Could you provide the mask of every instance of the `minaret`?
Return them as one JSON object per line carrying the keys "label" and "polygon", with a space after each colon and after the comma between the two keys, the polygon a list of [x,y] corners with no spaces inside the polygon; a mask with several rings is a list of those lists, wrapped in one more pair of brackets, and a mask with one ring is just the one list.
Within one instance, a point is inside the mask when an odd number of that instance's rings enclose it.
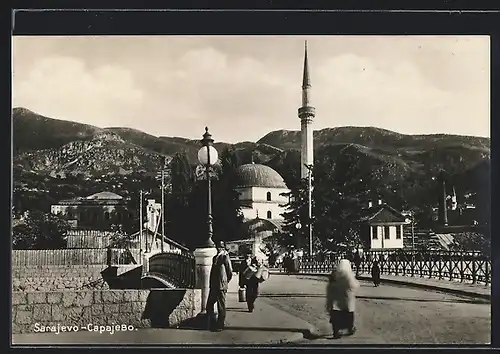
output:
{"label": "minaret", "polygon": [[301,121],[301,178],[308,178],[308,169],[305,165],[313,165],[314,160],[313,153],[313,132],[312,125],[315,114],[315,108],[311,106],[310,95],[311,87],[307,51],[307,40],[305,43],[305,50],[303,74],[302,93],[302,106],[298,110],[298,116]]}

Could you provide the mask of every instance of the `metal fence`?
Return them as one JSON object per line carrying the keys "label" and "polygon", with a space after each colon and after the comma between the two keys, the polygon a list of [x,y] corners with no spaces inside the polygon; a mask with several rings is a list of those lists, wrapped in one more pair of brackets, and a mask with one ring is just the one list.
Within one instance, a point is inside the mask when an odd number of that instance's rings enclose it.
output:
{"label": "metal fence", "polygon": [[179,288],[195,288],[196,284],[196,264],[194,255],[188,252],[181,253],[161,253],[153,255],[149,259],[149,265],[148,274],[155,274],[164,278]]}
{"label": "metal fence", "polygon": [[65,265],[106,265],[111,256],[111,263],[115,265],[126,264],[141,263],[140,249],[130,249],[130,255],[125,249],[111,249],[111,254],[105,249],[58,249],[54,250],[12,250],[12,267],[33,266],[47,266],[54,265],[58,266]]}
{"label": "metal fence", "polygon": [[[360,257],[359,272],[370,274],[373,262],[377,259],[382,274],[390,275],[440,279],[445,280],[475,283],[491,284],[491,259],[482,253],[474,252],[432,251],[413,253],[409,251],[399,250],[397,251],[365,251]],[[296,271],[300,273],[328,273],[332,271],[337,263],[342,258],[348,258],[354,263],[354,257],[338,254],[332,254],[327,256],[309,257],[303,257],[298,260]],[[284,271],[282,265],[279,270]]]}

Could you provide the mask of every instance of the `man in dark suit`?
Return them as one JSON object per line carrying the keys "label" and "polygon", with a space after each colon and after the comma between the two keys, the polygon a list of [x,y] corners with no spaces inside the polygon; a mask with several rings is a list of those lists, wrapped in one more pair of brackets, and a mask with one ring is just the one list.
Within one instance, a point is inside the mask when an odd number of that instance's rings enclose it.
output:
{"label": "man in dark suit", "polygon": [[[209,326],[211,331],[219,331],[224,330],[226,313],[226,296],[228,288],[228,283],[231,281],[233,272],[231,261],[223,241],[219,241],[216,245],[218,254],[212,258],[213,260],[210,275],[210,288],[206,307],[209,320]],[[215,320],[214,307],[215,303],[217,303],[217,320]]]}

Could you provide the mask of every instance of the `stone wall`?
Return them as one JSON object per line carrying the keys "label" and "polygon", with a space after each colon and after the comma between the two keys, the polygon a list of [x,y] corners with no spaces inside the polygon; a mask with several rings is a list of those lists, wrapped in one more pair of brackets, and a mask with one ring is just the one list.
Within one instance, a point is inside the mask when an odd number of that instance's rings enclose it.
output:
{"label": "stone wall", "polygon": [[75,326],[80,330],[94,329],[98,326],[127,325],[135,328],[154,327],[171,327],[196,316],[201,311],[201,290],[180,290],[156,289],[154,290],[100,290],[32,292],[12,292],[12,311],[13,333],[27,333],[40,332],[42,327],[52,326],[52,331],[57,330],[57,326]]}
{"label": "stone wall", "polygon": [[101,265],[60,266],[33,266],[13,267],[12,271],[13,291],[46,291],[70,289],[95,288],[104,289],[108,286],[102,281],[101,271],[106,267]]}

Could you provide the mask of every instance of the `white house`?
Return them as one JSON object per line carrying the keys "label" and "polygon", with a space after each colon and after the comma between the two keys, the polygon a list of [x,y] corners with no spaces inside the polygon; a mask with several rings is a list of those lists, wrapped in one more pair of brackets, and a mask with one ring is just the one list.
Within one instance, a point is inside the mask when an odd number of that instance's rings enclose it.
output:
{"label": "white house", "polygon": [[379,250],[386,249],[403,249],[403,227],[406,223],[406,217],[393,208],[379,200],[378,204],[374,205],[370,202],[367,208],[363,211],[363,215],[360,220],[361,226],[361,231],[360,236],[364,246],[367,249]]}

